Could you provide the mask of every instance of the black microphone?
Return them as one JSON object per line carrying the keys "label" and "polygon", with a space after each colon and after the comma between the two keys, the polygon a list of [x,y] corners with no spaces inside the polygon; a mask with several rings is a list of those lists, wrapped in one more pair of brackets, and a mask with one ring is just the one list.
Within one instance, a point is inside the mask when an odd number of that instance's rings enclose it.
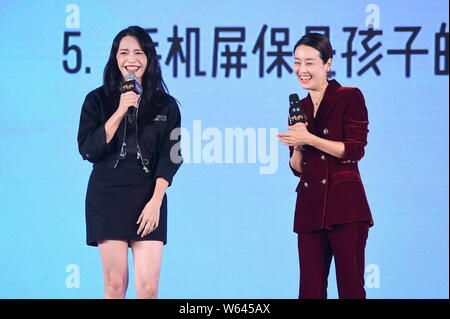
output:
{"label": "black microphone", "polygon": [[300,122],[303,123],[307,122],[307,118],[305,113],[301,106],[298,94],[290,94],[289,97],[290,106],[289,109],[289,125],[293,125]]}
{"label": "black microphone", "polygon": [[[293,125],[297,123],[303,123],[307,122],[307,118],[305,113],[302,107],[301,106],[300,100],[298,94],[290,94],[289,97],[290,106],[289,109],[289,125]],[[305,151],[307,146],[303,144],[302,148],[302,151]]]}
{"label": "black microphone", "polygon": [[[125,82],[120,83],[120,92],[121,94],[126,92],[133,91],[138,94],[140,95],[142,92],[142,87],[138,81],[136,79],[136,75],[131,72],[126,75],[125,80]],[[131,106],[128,109],[127,117],[129,123],[134,123],[136,119],[136,108]]]}

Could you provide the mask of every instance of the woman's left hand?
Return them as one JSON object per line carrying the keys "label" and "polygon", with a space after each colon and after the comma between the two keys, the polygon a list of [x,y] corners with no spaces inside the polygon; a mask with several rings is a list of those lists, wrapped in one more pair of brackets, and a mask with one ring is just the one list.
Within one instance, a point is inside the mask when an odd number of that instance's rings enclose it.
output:
{"label": "woman's left hand", "polygon": [[285,145],[295,147],[301,146],[310,143],[312,135],[306,128],[307,124],[302,123],[298,123],[291,126],[287,126],[289,132],[285,133],[278,133],[279,140]]}
{"label": "woman's left hand", "polygon": [[146,205],[143,210],[136,223],[140,225],[136,235],[141,235],[141,237],[147,236],[149,234],[157,228],[159,224],[160,212],[161,203],[153,200],[150,200]]}

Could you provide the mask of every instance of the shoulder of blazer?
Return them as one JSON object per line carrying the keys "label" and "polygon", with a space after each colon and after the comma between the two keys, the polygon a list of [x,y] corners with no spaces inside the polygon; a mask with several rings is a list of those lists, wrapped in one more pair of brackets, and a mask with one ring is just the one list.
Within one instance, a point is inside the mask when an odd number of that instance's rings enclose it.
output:
{"label": "shoulder of blazer", "polygon": [[90,104],[99,104],[106,100],[106,95],[104,91],[103,86],[101,86],[89,92],[86,96],[85,101],[89,103]]}
{"label": "shoulder of blazer", "polygon": [[178,103],[176,99],[174,97],[167,93],[163,92],[157,92],[151,99],[151,104],[155,106],[155,110],[158,110],[167,109],[169,112],[175,110],[173,109],[178,109]]}
{"label": "shoulder of blazer", "polygon": [[164,92],[158,91],[159,92],[155,93],[151,100],[152,102],[153,103],[159,105],[167,105],[176,103],[176,99],[169,94]]}
{"label": "shoulder of blazer", "polygon": [[339,95],[341,95],[351,98],[349,97],[356,96],[361,96],[363,95],[359,88],[355,87],[343,87],[343,86],[339,88],[338,89],[337,91]]}
{"label": "shoulder of blazer", "polygon": [[117,101],[113,98],[109,98],[103,86],[101,86],[97,88],[88,93],[86,97],[86,101],[89,104],[90,108],[95,107],[99,112],[100,108],[104,112],[105,116],[111,116],[115,109],[111,106],[118,104],[118,98]]}

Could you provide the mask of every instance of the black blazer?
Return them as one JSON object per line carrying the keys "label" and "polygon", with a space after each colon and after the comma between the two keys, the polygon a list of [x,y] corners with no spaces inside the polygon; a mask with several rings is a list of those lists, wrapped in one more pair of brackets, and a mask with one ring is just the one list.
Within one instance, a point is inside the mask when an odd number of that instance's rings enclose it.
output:
{"label": "black blazer", "polygon": [[[180,135],[181,117],[176,100],[171,96],[165,93],[160,93],[153,96],[149,104],[139,106],[137,119],[138,133],[137,140],[142,155],[141,159],[143,167],[153,178],[164,177],[171,185],[173,177],[183,162],[180,150]],[[93,163],[106,162],[111,168],[120,165],[119,155],[124,136],[125,116],[111,141],[106,143],[105,123],[117,109],[120,96],[107,97],[103,86],[88,93],[82,107],[77,140],[80,153],[83,159]]]}

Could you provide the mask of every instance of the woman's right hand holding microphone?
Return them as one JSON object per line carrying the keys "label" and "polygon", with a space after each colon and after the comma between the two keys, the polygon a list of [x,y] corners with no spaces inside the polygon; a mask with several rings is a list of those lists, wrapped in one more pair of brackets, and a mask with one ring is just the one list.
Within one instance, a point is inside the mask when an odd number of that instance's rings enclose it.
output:
{"label": "woman's right hand holding microphone", "polygon": [[130,107],[138,108],[141,96],[136,93],[131,91],[121,94],[120,98],[119,105],[116,111],[108,120],[105,124],[106,139],[106,143],[110,143],[116,132],[122,120],[127,114]]}
{"label": "woman's right hand holding microphone", "polygon": [[117,111],[122,117],[126,115],[128,111],[129,107],[133,107],[137,108],[139,107],[140,97],[142,97],[133,91],[129,91],[122,94],[121,93],[119,104]]}

